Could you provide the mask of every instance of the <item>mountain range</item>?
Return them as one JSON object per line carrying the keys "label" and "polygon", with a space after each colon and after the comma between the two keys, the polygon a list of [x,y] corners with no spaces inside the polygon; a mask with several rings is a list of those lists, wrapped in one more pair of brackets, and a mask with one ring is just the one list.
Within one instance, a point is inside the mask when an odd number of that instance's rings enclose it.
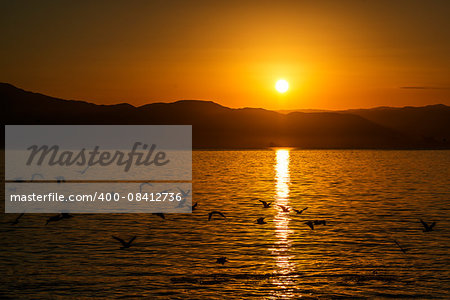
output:
{"label": "mountain range", "polygon": [[4,106],[4,124],[118,124],[129,125],[133,124],[160,125],[193,125],[193,147],[197,149],[240,149],[278,147],[295,147],[309,149],[450,149],[450,107],[442,104],[419,107],[381,107],[370,109],[356,109],[340,111],[296,111],[283,113],[257,108],[245,108],[235,109],[226,107],[210,101],[184,100],[168,103],[153,103],[137,107],[126,103],[114,105],[99,105],[83,101],[65,100],[23,90],[6,83],[0,83],[0,97]]}

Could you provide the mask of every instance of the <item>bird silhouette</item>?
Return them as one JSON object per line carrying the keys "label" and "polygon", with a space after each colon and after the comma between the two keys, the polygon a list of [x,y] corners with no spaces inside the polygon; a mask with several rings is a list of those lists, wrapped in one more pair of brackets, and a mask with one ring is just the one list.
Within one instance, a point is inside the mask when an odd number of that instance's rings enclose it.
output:
{"label": "bird silhouette", "polygon": [[290,208],[282,205],[278,205],[282,210],[284,212],[289,212]]}
{"label": "bird silhouette", "polygon": [[301,214],[308,209],[308,207],[304,207],[306,208],[300,210],[294,209],[293,209],[297,214]]}
{"label": "bird silhouette", "polygon": [[185,206],[187,199],[188,198],[182,198],[176,207],[177,208],[181,208]]}
{"label": "bird silhouette", "polygon": [[11,222],[11,225],[15,225],[19,223],[20,218],[23,217],[24,213],[21,213],[15,220]]}
{"label": "bird silhouette", "polygon": [[268,202],[261,200],[258,201],[262,203],[264,208],[269,208],[272,202]]}
{"label": "bird silhouette", "polygon": [[433,222],[429,225],[421,219],[420,220],[420,221],[423,226],[424,227],[423,232],[428,232],[433,231],[433,229],[436,224],[436,222]]}
{"label": "bird silhouette", "polygon": [[120,238],[115,236],[113,236],[111,237],[118,241],[122,244],[122,247],[119,249],[123,249],[130,248],[133,242],[136,238],[137,236],[132,237],[128,242],[127,242]]}
{"label": "bird silhouette", "polygon": [[220,257],[216,259],[216,263],[222,264],[223,265],[227,262],[228,262],[227,258],[225,257]]}
{"label": "bird silhouette", "polygon": [[179,188],[178,189],[182,195],[183,198],[187,198],[188,197],[190,192],[191,192],[191,190],[187,190],[186,192]]}
{"label": "bird silhouette", "polygon": [[147,182],[143,182],[145,183],[141,183],[139,187],[139,192],[142,193],[143,187],[143,186],[148,185],[149,186],[153,186],[153,185]]}
{"label": "bird silhouette", "polygon": [[256,222],[258,224],[262,224],[260,225],[265,224],[266,224],[268,223],[263,220],[266,218],[263,217],[261,217],[257,219]]}
{"label": "bird silhouette", "polygon": [[57,183],[62,183],[66,181],[64,177],[65,176],[58,176],[54,178],[57,180]]}
{"label": "bird silhouette", "polygon": [[165,219],[165,217],[164,213],[154,213],[152,214],[158,216],[162,219]]}
{"label": "bird silhouette", "polygon": [[221,217],[226,218],[226,216],[222,213],[219,211],[213,211],[209,213],[208,216],[208,220],[209,222],[212,218],[212,216],[217,214],[218,215],[223,216]]}
{"label": "bird silhouette", "polygon": [[326,220],[314,220],[314,225],[326,225]]}
{"label": "bird silhouette", "polygon": [[193,211],[197,208],[198,202],[196,202],[196,203],[192,205],[192,211]]}
{"label": "bird silhouette", "polygon": [[394,242],[400,249],[405,255],[407,251],[407,249],[403,248],[395,239],[393,240]]}
{"label": "bird silhouette", "polygon": [[84,175],[89,168],[90,167],[89,164],[86,168],[80,171],[76,171],[82,175]]}
{"label": "bird silhouette", "polygon": [[314,230],[314,222],[312,221],[308,221],[303,224],[305,224],[309,226],[311,230]]}
{"label": "bird silhouette", "polygon": [[61,213],[61,219],[68,219],[73,217],[74,216],[68,213]]}
{"label": "bird silhouette", "polygon": [[31,180],[32,181],[33,181],[35,177],[39,176],[40,177],[43,179],[44,179],[44,176],[42,174],[38,173],[34,173],[33,175],[32,173]]}
{"label": "bird silhouette", "polygon": [[181,194],[181,198],[182,198],[177,207],[175,208],[180,208],[184,206],[185,206],[185,204],[189,196],[189,194],[191,190],[187,190],[186,192],[179,188],[177,189],[179,190]]}
{"label": "bird silhouette", "polygon": [[62,217],[63,219],[62,214],[58,214],[53,216],[52,216],[48,218],[45,225],[48,225],[49,223],[58,221],[62,219]]}

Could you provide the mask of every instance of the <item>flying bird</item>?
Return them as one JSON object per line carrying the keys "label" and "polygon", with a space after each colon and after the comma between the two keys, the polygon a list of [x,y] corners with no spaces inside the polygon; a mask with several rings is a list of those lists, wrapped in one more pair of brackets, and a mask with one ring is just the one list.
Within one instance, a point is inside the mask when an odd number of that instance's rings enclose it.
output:
{"label": "flying bird", "polygon": [[191,192],[191,190],[187,190],[186,192],[179,188],[178,189],[182,195],[183,198],[187,198],[188,197],[190,192]]}
{"label": "flying bird", "polygon": [[11,222],[11,225],[15,225],[19,223],[20,218],[23,217],[24,213],[21,213],[15,220]]}
{"label": "flying bird", "polygon": [[293,209],[297,214],[301,214],[308,209],[308,207],[304,207],[306,208],[300,210],[294,209]]}
{"label": "flying bird", "polygon": [[158,216],[162,219],[165,219],[165,217],[164,213],[154,213],[152,214]]}
{"label": "flying bird", "polygon": [[62,183],[66,181],[64,177],[65,176],[58,176],[54,178],[57,180],[57,183]]}
{"label": "flying bird", "polygon": [[305,224],[309,226],[311,230],[314,230],[314,222],[312,221],[308,221],[303,224]]}
{"label": "flying bird", "polygon": [[314,225],[326,225],[326,220],[315,220],[314,223]]}
{"label": "flying bird", "polygon": [[428,232],[433,231],[433,229],[436,224],[436,222],[433,222],[429,225],[421,219],[420,220],[420,221],[423,226],[424,227],[423,232]]}
{"label": "flying bird", "polygon": [[228,262],[227,258],[225,257],[220,257],[216,259],[216,263],[222,264],[223,265],[227,262]]}
{"label": "flying bird", "polygon": [[53,216],[52,216],[48,218],[45,225],[47,225],[51,222],[55,222],[61,220],[63,218],[62,215],[63,214],[58,214]]}
{"label": "flying bird", "polygon": [[32,173],[31,180],[32,181],[33,181],[35,177],[39,176],[40,177],[43,179],[44,179],[44,176],[42,174],[38,173],[34,173],[33,175]]}
{"label": "flying bird", "polygon": [[260,225],[265,224],[266,224],[268,223],[263,220],[266,218],[263,217],[261,217],[257,219],[256,222],[258,224],[262,224]]}
{"label": "flying bird", "polygon": [[262,203],[264,208],[269,208],[272,202],[268,202],[261,200],[258,201]]}
{"label": "flying bird", "polygon": [[278,205],[282,210],[284,212],[289,212],[290,208],[282,205]]}
{"label": "flying bird", "polygon": [[89,168],[90,166],[89,164],[86,168],[80,171],[76,171],[82,175],[84,175]]}
{"label": "flying bird", "polygon": [[187,190],[186,192],[179,188],[177,189],[180,191],[182,200],[181,200],[176,208],[179,208],[185,206],[186,201],[189,196],[189,194],[191,190]]}
{"label": "flying bird", "polygon": [[143,182],[145,183],[141,183],[139,187],[139,192],[142,193],[143,187],[143,186],[148,185],[148,186],[152,186],[153,185],[147,182]]}
{"label": "flying bird", "polygon": [[209,213],[208,216],[208,220],[209,222],[212,218],[212,216],[216,214],[222,216],[224,218],[226,218],[226,216],[222,213],[219,211],[213,211]]}
{"label": "flying bird", "polygon": [[133,242],[136,238],[137,236],[132,237],[128,242],[127,242],[120,238],[115,236],[113,236],[111,237],[118,241],[122,244],[122,247],[119,249],[123,249],[130,248]]}
{"label": "flying bird", "polygon": [[186,198],[182,198],[176,207],[177,208],[179,208],[184,207],[187,200]]}
{"label": "flying bird", "polygon": [[61,219],[68,219],[73,217],[74,216],[68,213],[61,213]]}
{"label": "flying bird", "polygon": [[393,240],[395,243],[400,249],[405,255],[407,251],[407,249],[403,248],[395,239]]}

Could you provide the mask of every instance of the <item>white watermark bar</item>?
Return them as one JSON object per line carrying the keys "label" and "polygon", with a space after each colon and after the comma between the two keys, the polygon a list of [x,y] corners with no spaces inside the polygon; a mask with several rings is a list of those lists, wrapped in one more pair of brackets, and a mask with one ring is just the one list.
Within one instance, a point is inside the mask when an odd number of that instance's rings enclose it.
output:
{"label": "white watermark bar", "polygon": [[192,162],[192,127],[188,125],[145,125],[141,126],[129,125],[29,125],[5,125],[5,213],[33,212],[49,213],[66,211],[76,213],[116,213],[121,212],[138,213],[189,212],[191,200]]}

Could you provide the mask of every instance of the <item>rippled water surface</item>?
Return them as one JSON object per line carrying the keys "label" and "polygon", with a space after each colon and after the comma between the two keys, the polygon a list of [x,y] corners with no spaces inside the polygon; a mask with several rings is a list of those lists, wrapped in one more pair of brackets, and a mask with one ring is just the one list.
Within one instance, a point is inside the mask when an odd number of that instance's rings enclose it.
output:
{"label": "rippled water surface", "polygon": [[[78,298],[89,297],[108,298],[133,297],[186,299],[253,298],[257,299],[308,298],[450,298],[450,151],[307,151],[279,149],[263,151],[194,151],[193,156],[193,200],[199,207],[191,214],[171,214],[164,220],[149,214],[83,214],[44,226],[48,215],[26,214],[15,227],[9,224],[17,215],[1,214],[1,265],[0,298]],[[118,243],[110,237],[114,234],[125,238],[137,235],[134,247],[119,251]],[[438,222],[433,232],[424,233],[418,219]],[[219,209],[228,218],[208,220],[208,212]],[[309,220],[326,220],[326,225],[317,225],[313,231],[303,223]],[[284,213],[278,205],[298,209],[309,208],[300,215],[292,211]],[[215,259],[224,255],[230,261],[221,266]],[[270,208],[264,209],[258,200],[273,202]],[[258,217],[265,217],[268,224],[254,224]],[[405,255],[393,240],[407,250]]]}

